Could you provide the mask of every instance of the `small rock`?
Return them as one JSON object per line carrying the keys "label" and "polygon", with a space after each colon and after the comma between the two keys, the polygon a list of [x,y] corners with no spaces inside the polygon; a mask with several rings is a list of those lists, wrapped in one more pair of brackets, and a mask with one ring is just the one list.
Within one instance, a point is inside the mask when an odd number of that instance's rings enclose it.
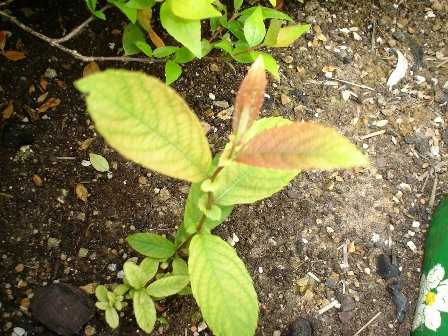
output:
{"label": "small rock", "polygon": [[434,98],[436,102],[440,104],[444,104],[448,102],[448,94],[439,89],[435,91],[435,98]]}
{"label": "small rock", "polygon": [[402,42],[404,41],[404,37],[403,34],[397,31],[396,30],[393,34],[392,32],[392,37],[397,40],[397,41]]}
{"label": "small rock", "polygon": [[311,320],[303,318],[299,318],[291,324],[287,332],[284,336],[313,336],[317,335],[317,331],[316,329],[315,322]]}
{"label": "small rock", "polygon": [[24,329],[20,327],[16,327],[13,329],[14,333],[18,336],[22,336],[25,335],[26,332],[25,329]]}
{"label": "small rock", "polygon": [[211,63],[210,66],[210,71],[215,72],[219,71],[220,70],[218,64],[214,63]]}
{"label": "small rock", "polygon": [[280,330],[276,330],[273,332],[273,336],[281,336],[281,331]]}
{"label": "small rock", "polygon": [[96,331],[95,327],[91,326],[92,325],[87,325],[84,330],[84,334],[87,336],[91,336],[95,335]]}
{"label": "small rock", "polygon": [[94,308],[93,304],[86,294],[77,288],[67,284],[52,284],[38,289],[31,301],[31,310],[34,318],[51,330],[65,336],[69,336],[74,334],[80,330],[92,317],[94,313]]}
{"label": "small rock", "polygon": [[170,193],[166,187],[165,187],[160,190],[159,198],[160,196],[161,201],[165,201],[169,199],[171,197]]}
{"label": "small rock", "polygon": [[390,255],[386,254],[380,254],[377,258],[377,274],[381,276],[384,280],[387,280],[396,276],[400,274],[400,270],[399,269],[396,265],[392,264]]}
{"label": "small rock", "polygon": [[139,184],[144,185],[148,184],[147,183],[147,178],[144,176],[140,176],[138,180]]}
{"label": "small rock", "polygon": [[47,69],[46,69],[45,73],[45,77],[49,78],[53,78],[57,76],[57,74],[56,70],[49,68]]}
{"label": "small rock", "polygon": [[89,252],[90,251],[86,248],[81,247],[79,250],[78,255],[78,257],[83,258],[87,257],[87,256]]}
{"label": "small rock", "polygon": [[349,321],[353,316],[354,311],[341,311],[343,312],[338,312],[338,316],[340,321],[344,323]]}
{"label": "small rock", "polygon": [[22,272],[24,269],[24,265],[22,264],[18,264],[17,266],[16,264],[15,271],[18,272]]}
{"label": "small rock", "polygon": [[50,248],[57,248],[59,246],[60,242],[60,240],[52,237],[49,237],[47,243]]}
{"label": "small rock", "polygon": [[440,11],[443,10],[443,5],[437,0],[431,5],[431,8],[436,11]]}
{"label": "small rock", "polygon": [[214,101],[213,104],[215,106],[223,108],[227,108],[229,107],[229,103],[226,101]]}

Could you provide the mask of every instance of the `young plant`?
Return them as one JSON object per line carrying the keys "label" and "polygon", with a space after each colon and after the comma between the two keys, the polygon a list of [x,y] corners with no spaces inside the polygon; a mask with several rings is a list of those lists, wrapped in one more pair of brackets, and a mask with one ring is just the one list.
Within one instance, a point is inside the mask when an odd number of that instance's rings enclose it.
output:
{"label": "young plant", "polygon": [[[252,63],[258,56],[262,56],[267,69],[276,79],[280,80],[277,64],[273,57],[259,49],[263,47],[287,47],[309,29],[310,25],[291,25],[283,27],[283,20],[294,23],[293,19],[287,15],[271,8],[259,6],[240,11],[244,0],[235,0],[233,4],[233,13],[229,12],[228,8],[218,0],[212,1],[205,0],[107,0],[117,7],[126,15],[130,22],[126,27],[123,34],[123,45],[126,55],[134,55],[142,52],[151,59],[162,58],[166,59],[165,72],[167,84],[174,82],[183,72],[180,64],[186,63],[196,58],[202,58],[228,60],[233,59],[242,63]],[[157,3],[158,14],[163,28],[182,46],[167,45],[152,28],[153,11]],[[85,0],[90,11],[99,18],[105,19],[104,13],[96,9],[97,0]],[[209,21],[209,32],[203,34],[200,22],[205,19]],[[272,19],[267,28],[265,23],[267,19]]]}
{"label": "young plant", "polygon": [[[270,196],[284,187],[302,170],[343,168],[368,164],[367,160],[350,141],[329,128],[311,123],[295,122],[279,117],[257,119],[263,103],[266,80],[263,58],[259,57],[254,63],[242,83],[236,97],[232,124],[233,132],[223,152],[212,159],[210,148],[198,119],[185,102],[174,90],[154,77],[124,70],[108,70],[88,76],[76,82],[74,86],[87,95],[87,108],[98,130],[112,147],[126,157],[162,174],[192,182],[182,223],[178,228],[174,242],[152,233],[137,233],[127,238],[128,243],[147,258],[138,266],[126,263],[124,269],[126,286],[132,287],[131,295],[138,324],[148,333],[153,327],[156,319],[152,301],[180,291],[187,293],[190,288],[208,325],[216,335],[253,335],[257,326],[258,314],[258,301],[250,275],[233,247],[212,232],[215,227],[225,221],[236,204],[249,204]],[[102,293],[98,298],[102,303],[99,308],[111,314],[116,302],[120,302],[121,292],[114,296]],[[172,269],[171,273],[166,273],[162,280],[151,280],[156,273],[156,263]],[[188,254],[188,263],[182,263],[180,255]],[[142,324],[143,313],[152,316]],[[151,263],[150,273],[147,269],[142,263]],[[161,292],[151,291],[156,286]],[[177,281],[173,288],[173,277]],[[189,279],[190,287],[186,287]]]}

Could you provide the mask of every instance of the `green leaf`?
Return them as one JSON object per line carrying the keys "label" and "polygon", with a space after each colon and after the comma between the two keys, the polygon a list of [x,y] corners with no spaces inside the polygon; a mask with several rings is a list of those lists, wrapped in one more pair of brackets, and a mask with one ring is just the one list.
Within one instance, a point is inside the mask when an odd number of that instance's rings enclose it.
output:
{"label": "green leaf", "polygon": [[275,0],[269,0],[270,4],[274,7],[276,6],[277,1]]}
{"label": "green leaf", "polygon": [[264,26],[262,11],[259,6],[247,19],[244,24],[244,30],[243,28],[245,38],[249,46],[253,47],[259,45],[263,41],[265,34],[265,24]]}
{"label": "green leaf", "polygon": [[136,41],[135,44],[135,46],[141,50],[146,56],[151,57],[152,57],[152,50],[150,46],[146,43],[141,41]]}
{"label": "green leaf", "polygon": [[276,60],[270,55],[264,52],[256,51],[255,51],[251,53],[253,58],[255,58],[260,56],[264,59],[263,60],[266,70],[268,70],[277,81],[280,81],[280,75],[278,70],[278,66]]}
{"label": "green leaf", "polygon": [[103,285],[98,285],[96,289],[95,290],[95,294],[98,300],[102,301],[103,302],[108,302],[108,298],[107,294],[108,292],[107,288]]}
{"label": "green leaf", "polygon": [[201,25],[200,20],[191,20],[182,18],[177,16],[172,12],[171,7],[172,0],[166,0],[161,6],[159,15],[162,25],[172,37],[186,47],[198,58],[202,58],[201,45]]}
{"label": "green leaf", "polygon": [[263,44],[267,46],[274,46],[277,42],[277,38],[281,27],[283,23],[281,20],[273,19],[275,20],[272,20],[267,31]]}
{"label": "green leaf", "polygon": [[[263,18],[268,19],[277,19],[286,20],[291,22],[295,21],[289,16],[283,13],[268,7],[261,7]],[[252,14],[256,9],[255,7],[252,7],[247,9],[240,13],[240,16],[248,16]]]}
{"label": "green leaf", "polygon": [[142,254],[146,256],[159,259],[163,259],[171,257],[174,254],[176,247],[174,244],[167,239],[155,234],[149,233],[137,233],[127,237],[126,239],[133,249]]}
{"label": "green leaf", "polygon": [[236,138],[240,137],[245,131],[251,127],[254,121],[258,118],[264,99],[265,88],[267,83],[264,65],[262,57],[259,57],[252,65],[248,73],[241,83],[236,97],[232,125],[233,132]]}
{"label": "green leaf", "polygon": [[[190,189],[185,208],[183,223],[186,229],[191,227],[196,228],[199,222],[203,215],[203,212],[199,208],[199,199],[207,195],[201,189],[201,183],[193,183],[190,188]],[[233,204],[230,205],[220,206],[221,210],[221,217],[217,220],[213,220],[207,217],[203,225],[204,226],[211,230],[226,220],[226,219],[230,214],[233,209]]]}
{"label": "green leaf", "polygon": [[112,307],[105,311],[105,315],[106,321],[108,324],[112,329],[116,329],[118,327],[119,323],[119,317],[117,312],[114,307],[113,309]]}
{"label": "green leaf", "polygon": [[158,270],[159,266],[159,260],[149,257],[147,257],[141,262],[139,266],[143,271],[145,275],[148,279],[152,279],[156,274]]}
{"label": "green leaf", "polygon": [[97,129],[111,146],[127,158],[165,175],[193,182],[201,181],[207,177],[207,170],[211,163],[211,153],[201,125],[196,115],[190,109],[182,98],[171,88],[156,78],[147,76],[141,73],[124,70],[106,70],[78,80],[75,84],[78,90],[87,94],[87,107]]}
{"label": "green leaf", "polygon": [[257,324],[258,314],[258,304],[257,295],[254,289],[252,281],[243,263],[238,257],[234,249],[227,243],[217,236],[206,233],[202,233],[193,237],[190,246],[189,269],[192,292],[210,329],[217,335],[229,335],[250,336],[254,335]]}
{"label": "green leaf", "polygon": [[140,48],[136,44],[136,42],[141,42],[145,43],[146,35],[144,31],[142,30],[141,26],[137,24],[129,23],[126,27],[124,31],[122,39],[123,47],[127,55],[132,55],[137,54],[141,52]]}
{"label": "green leaf", "polygon": [[129,290],[129,286],[128,286],[124,284],[120,284],[114,289],[113,294],[117,296],[122,296]]}
{"label": "green leaf", "polygon": [[207,18],[218,17],[222,14],[211,4],[209,0],[176,0],[171,2],[171,9],[174,14],[175,15],[184,19],[196,20],[209,19]]}
{"label": "green leaf", "polygon": [[191,289],[190,287],[186,287],[184,288],[176,294],[181,295],[191,295],[192,293]]}
{"label": "green leaf", "polygon": [[94,169],[95,169],[100,172],[105,172],[109,171],[109,165],[106,159],[102,156],[97,154],[91,153],[89,153],[89,155],[90,161]]}
{"label": "green leaf", "polygon": [[219,42],[213,44],[214,48],[219,48],[225,51],[230,54],[231,53],[233,48],[231,42],[226,39],[222,39],[224,40],[218,41]]}
{"label": "green leaf", "polygon": [[176,257],[172,262],[173,274],[176,275],[188,275],[188,267],[186,262],[181,258],[177,256]]}
{"label": "green leaf", "polygon": [[291,45],[294,41],[308,30],[308,29],[312,26],[308,24],[306,25],[301,25],[289,26],[281,28],[280,29],[278,33],[277,40],[277,42],[273,45],[269,45],[272,47],[287,47]]}
{"label": "green leaf", "polygon": [[255,60],[254,59],[252,55],[248,46],[242,45],[241,46],[235,47],[232,52],[231,54],[232,58],[241,63],[251,63]]}
{"label": "green leaf", "polygon": [[[289,183],[299,172],[299,170],[294,171],[278,170],[253,167],[233,161],[230,164],[225,166],[217,176],[214,182],[215,186],[213,192],[214,202],[222,206],[236,204],[249,204],[270,196],[279,191]],[[251,128],[245,134],[245,138],[249,139],[265,130],[281,125],[289,124],[292,122],[281,117],[273,117],[269,118],[264,118],[255,122]]]}
{"label": "green leaf", "polygon": [[177,80],[180,76],[182,72],[182,68],[175,62],[171,60],[168,60],[165,65],[165,70],[166,82],[168,85],[172,83]]}
{"label": "green leaf", "polygon": [[95,303],[95,305],[98,309],[106,311],[107,310],[110,308],[111,308],[109,302],[99,301]]}
{"label": "green leaf", "polygon": [[177,293],[185,287],[189,282],[189,276],[171,276],[152,282],[146,289],[147,293],[151,296],[159,298],[163,298]]}
{"label": "green leaf", "polygon": [[252,166],[276,169],[292,170],[345,168],[368,164],[366,157],[346,138],[338,134],[331,128],[310,123],[295,122],[291,124],[272,128],[261,133],[255,136],[239,151],[235,160]]}
{"label": "green leaf", "polygon": [[243,0],[234,0],[234,11],[237,12],[241,7],[243,3]]}
{"label": "green leaf", "polygon": [[127,17],[132,24],[135,24],[137,20],[137,9],[127,7],[126,5],[119,1],[113,1],[114,5],[118,7]]}
{"label": "green leaf", "polygon": [[126,3],[126,7],[138,9],[145,9],[150,8],[154,6],[156,2],[155,0],[130,0]]}
{"label": "green leaf", "polygon": [[144,270],[132,262],[128,261],[128,262],[124,263],[123,268],[126,278],[129,283],[132,287],[136,289],[140,289],[143,288],[150,279],[144,271]]}
{"label": "green leaf", "polygon": [[177,50],[173,59],[173,61],[179,64],[181,64],[189,62],[195,58],[195,56],[188,48],[184,47],[182,47]]}
{"label": "green leaf", "polygon": [[165,47],[160,47],[155,49],[153,52],[153,56],[157,58],[161,58],[166,57],[174,53],[179,49],[178,47],[170,46],[163,46]]}
{"label": "green leaf", "polygon": [[142,330],[147,333],[151,333],[154,327],[157,317],[155,308],[154,303],[150,296],[144,291],[137,291],[134,293],[133,300],[134,314],[136,318],[137,323]]}

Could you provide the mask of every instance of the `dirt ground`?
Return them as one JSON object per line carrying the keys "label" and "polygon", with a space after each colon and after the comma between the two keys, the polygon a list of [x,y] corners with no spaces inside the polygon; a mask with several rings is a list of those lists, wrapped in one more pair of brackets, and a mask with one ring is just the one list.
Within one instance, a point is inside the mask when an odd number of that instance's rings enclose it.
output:
{"label": "dirt ground", "polygon": [[[326,172],[314,171],[301,174],[283,190],[270,198],[251,205],[237,206],[230,218],[215,231],[226,240],[239,237],[235,247],[254,280],[261,308],[257,335],[285,335],[292,322],[301,318],[312,319],[317,335],[353,335],[379,312],[377,318],[359,335],[409,335],[417,297],[427,227],[434,207],[448,191],[447,157],[448,31],[448,4],[444,1],[324,1],[308,0],[303,4],[286,0],[283,10],[301,23],[310,22],[313,28],[291,47],[268,51],[280,62],[281,83],[269,82],[262,116],[280,115],[293,120],[306,120],[332,126],[349,138],[369,157],[371,165],[365,168]],[[87,64],[35,37],[5,19],[0,19],[0,30],[9,32],[5,50],[21,51],[27,58],[13,62],[0,55],[0,111],[5,111],[12,101],[13,114],[1,120],[0,195],[0,334],[11,335],[14,328],[22,328],[29,335],[55,335],[34,320],[27,307],[34,292],[46,283],[58,282],[81,286],[93,283],[114,284],[125,260],[138,256],[123,239],[134,232],[152,232],[172,237],[182,218],[189,184],[161,176],[124,159],[105,144],[87,115],[83,98],[73,85]],[[226,101],[231,106],[239,84],[248,68],[232,62],[234,69],[221,62],[195,61],[183,66],[183,75],[174,85],[209,129],[208,136],[215,154],[222,150],[230,131],[230,120],[220,114]],[[63,36],[90,16],[83,1],[15,1],[1,2],[0,8],[42,34],[54,38]],[[63,44],[85,55],[121,56],[121,34],[126,18],[112,8],[107,13],[108,21],[95,20],[78,36]],[[154,335],[194,335],[190,328],[203,321],[192,297],[173,297],[163,302],[168,325],[156,324]],[[99,311],[77,335],[141,335],[128,307],[119,328],[112,332],[105,322]],[[386,282],[376,273],[377,255],[390,252],[402,272]],[[397,280],[409,302],[409,308],[402,324],[396,322],[396,307],[387,286]],[[100,68],[128,68],[163,78],[163,64],[98,62]],[[386,82],[398,62],[394,50],[400,50],[409,62],[410,72],[390,90]],[[81,164],[91,153],[101,154],[111,163],[111,177]],[[74,187],[83,182],[90,195],[86,203],[77,198]],[[61,99],[59,104],[43,112],[36,110],[52,98]],[[318,311],[335,299],[341,304],[324,312]],[[87,138],[95,138],[87,149],[79,148]]]}

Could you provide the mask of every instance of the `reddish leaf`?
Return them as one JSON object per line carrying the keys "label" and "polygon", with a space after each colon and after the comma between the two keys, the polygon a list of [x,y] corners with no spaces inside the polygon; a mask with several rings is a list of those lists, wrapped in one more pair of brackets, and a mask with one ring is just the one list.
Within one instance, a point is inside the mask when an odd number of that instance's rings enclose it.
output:
{"label": "reddish leaf", "polygon": [[232,127],[236,137],[241,136],[251,126],[258,116],[264,100],[265,87],[267,82],[263,60],[260,55],[253,64],[241,84],[236,97]]}
{"label": "reddish leaf", "polygon": [[5,32],[1,31],[0,32],[0,49],[3,53],[4,51],[6,40],[6,36]]}
{"label": "reddish leaf", "polygon": [[364,156],[348,139],[338,134],[331,128],[319,125],[308,123],[295,122],[291,124],[269,129],[253,137],[239,152],[235,160],[252,166],[276,169],[295,170],[299,169],[304,170],[316,168],[323,169],[344,168],[368,164],[368,160]]}
{"label": "reddish leaf", "polygon": [[7,58],[12,61],[18,61],[23,59],[27,57],[22,53],[17,51],[7,51],[5,52],[0,53]]}

